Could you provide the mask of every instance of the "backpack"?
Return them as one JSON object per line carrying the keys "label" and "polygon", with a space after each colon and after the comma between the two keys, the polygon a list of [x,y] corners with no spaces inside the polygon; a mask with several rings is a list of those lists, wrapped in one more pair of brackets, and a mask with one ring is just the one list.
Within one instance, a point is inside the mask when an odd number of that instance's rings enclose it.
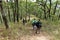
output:
{"label": "backpack", "polygon": [[32,23],[32,25],[35,25],[37,21],[35,20],[33,20]]}

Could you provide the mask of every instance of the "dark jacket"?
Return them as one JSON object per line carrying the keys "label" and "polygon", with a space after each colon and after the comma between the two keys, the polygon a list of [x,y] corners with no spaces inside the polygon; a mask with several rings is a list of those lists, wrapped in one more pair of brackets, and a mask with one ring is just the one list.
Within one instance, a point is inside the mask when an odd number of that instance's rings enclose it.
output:
{"label": "dark jacket", "polygon": [[36,24],[37,28],[39,28],[43,25],[42,24],[39,20]]}

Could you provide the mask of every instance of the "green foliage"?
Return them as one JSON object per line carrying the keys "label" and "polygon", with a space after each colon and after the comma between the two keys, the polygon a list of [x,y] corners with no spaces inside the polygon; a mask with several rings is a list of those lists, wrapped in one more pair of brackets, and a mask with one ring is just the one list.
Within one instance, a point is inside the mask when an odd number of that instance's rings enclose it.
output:
{"label": "green foliage", "polygon": [[[28,16],[30,14],[32,14],[42,19],[44,19],[44,9],[46,11],[46,15],[47,19],[53,20],[51,19],[57,20],[58,18],[58,16],[53,15],[54,9],[55,6],[53,6],[57,3],[55,2],[51,4],[51,9],[50,14],[51,18],[49,18],[48,14],[49,16],[49,10],[50,6],[49,2],[48,4],[46,3],[46,9],[43,8],[45,7],[41,5],[37,5],[41,2],[43,4],[46,2],[44,0],[43,1],[41,0],[37,0],[37,2],[27,2],[27,10],[26,7],[26,1],[20,0],[18,4],[19,10],[19,14],[21,18],[22,15],[23,19],[26,15],[26,9],[27,11]],[[4,6],[3,4],[4,8],[5,10],[6,8],[6,12],[7,14],[7,7],[9,7],[11,17],[13,18],[13,12],[15,8],[15,3],[11,1],[7,3],[5,2],[3,2]],[[59,15],[58,10],[60,9],[56,10],[56,14],[57,12]],[[5,15],[7,15],[8,18],[8,14]],[[59,2],[58,3],[59,5]],[[47,9],[47,7],[48,7],[48,8]],[[48,11],[48,12],[47,13],[47,11]],[[56,18],[55,19],[55,17],[56,17]]]}

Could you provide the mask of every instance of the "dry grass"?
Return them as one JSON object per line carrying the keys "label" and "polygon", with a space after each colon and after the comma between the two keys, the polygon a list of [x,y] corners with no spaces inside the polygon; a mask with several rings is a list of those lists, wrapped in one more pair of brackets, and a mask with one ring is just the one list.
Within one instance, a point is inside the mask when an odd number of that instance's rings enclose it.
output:
{"label": "dry grass", "polygon": [[[8,40],[6,39],[13,40],[20,40],[20,36],[21,37],[28,35],[33,35],[32,26],[31,28],[31,23],[29,21],[26,25],[22,25],[22,22],[17,23],[13,24],[15,23],[9,23],[10,28],[7,30],[6,30],[4,25],[2,23],[0,26],[0,40]],[[41,20],[42,22],[42,26],[43,26],[41,30],[41,32],[47,32],[45,34],[49,35],[53,37],[53,40],[60,40],[60,33],[59,35],[60,31],[60,23],[59,25],[60,22],[55,22],[43,20]]]}

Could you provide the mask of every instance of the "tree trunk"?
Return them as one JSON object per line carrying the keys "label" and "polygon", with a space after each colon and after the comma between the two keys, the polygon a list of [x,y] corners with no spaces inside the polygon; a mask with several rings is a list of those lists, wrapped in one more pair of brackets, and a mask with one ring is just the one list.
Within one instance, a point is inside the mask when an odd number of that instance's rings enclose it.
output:
{"label": "tree trunk", "polygon": [[19,9],[18,4],[18,0],[15,0],[15,12],[16,16],[15,14],[17,21],[18,23],[19,21]]}
{"label": "tree trunk", "polygon": [[0,22],[2,23],[3,22],[2,19],[1,14],[0,16]]}
{"label": "tree trunk", "polygon": [[16,4],[17,10],[16,8],[17,18],[17,22],[19,22],[19,9],[18,4],[18,0],[16,0]]}
{"label": "tree trunk", "polygon": [[[15,24],[16,21],[16,0],[14,0],[14,6],[15,8],[11,7],[13,8],[13,20]],[[11,3],[11,5],[12,5],[12,4]]]}
{"label": "tree trunk", "polygon": [[21,10],[20,19],[22,19],[22,7]]}
{"label": "tree trunk", "polygon": [[8,11],[9,21],[11,21],[10,15],[10,11],[8,6]]}
{"label": "tree trunk", "polygon": [[6,27],[7,30],[9,27],[8,22],[3,10],[2,4],[2,0],[0,0],[0,4],[1,12],[4,23]]}
{"label": "tree trunk", "polygon": [[56,11],[56,9],[58,1],[57,0],[55,7],[54,6],[54,10],[53,14],[55,15]]}
{"label": "tree trunk", "polygon": [[26,1],[26,10],[25,21],[27,18],[27,0]]}
{"label": "tree trunk", "polygon": [[15,18],[16,14],[16,10],[13,9],[13,21],[15,22],[16,21]]}
{"label": "tree trunk", "polygon": [[51,15],[50,17],[51,8],[51,4],[52,6],[51,0],[49,0],[50,4],[50,8],[48,10],[49,14],[48,15],[50,19]]}
{"label": "tree trunk", "polygon": [[22,5],[22,0],[20,2],[20,7],[21,5],[20,9],[21,9],[20,15],[20,19],[22,19],[22,13],[23,15],[22,11],[22,7],[21,3]]}
{"label": "tree trunk", "polygon": [[[9,21],[11,21],[10,14],[9,6],[7,6],[8,11]],[[8,4],[8,0],[7,0],[7,2]]]}
{"label": "tree trunk", "polygon": [[47,19],[46,14],[46,6],[47,0],[46,0],[44,4],[44,19]]}

